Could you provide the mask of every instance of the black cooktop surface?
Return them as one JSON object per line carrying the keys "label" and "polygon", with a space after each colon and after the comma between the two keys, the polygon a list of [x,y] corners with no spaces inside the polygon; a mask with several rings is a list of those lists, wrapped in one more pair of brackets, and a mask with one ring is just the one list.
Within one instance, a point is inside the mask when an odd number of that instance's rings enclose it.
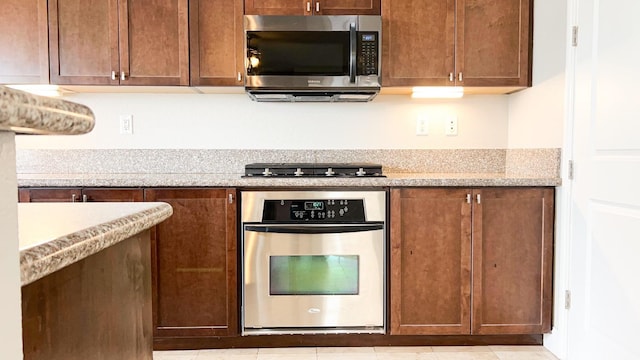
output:
{"label": "black cooktop surface", "polygon": [[242,177],[385,177],[382,173],[382,166],[378,164],[366,163],[254,163],[245,165],[245,175]]}

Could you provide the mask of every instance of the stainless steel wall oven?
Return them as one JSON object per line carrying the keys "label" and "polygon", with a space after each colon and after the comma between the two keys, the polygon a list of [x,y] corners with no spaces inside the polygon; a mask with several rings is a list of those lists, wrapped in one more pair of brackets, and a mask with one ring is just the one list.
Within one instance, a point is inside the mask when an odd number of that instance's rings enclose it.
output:
{"label": "stainless steel wall oven", "polygon": [[242,335],[292,333],[385,333],[386,257],[386,192],[381,190],[365,191],[242,191],[242,238],[241,245],[242,267]]}

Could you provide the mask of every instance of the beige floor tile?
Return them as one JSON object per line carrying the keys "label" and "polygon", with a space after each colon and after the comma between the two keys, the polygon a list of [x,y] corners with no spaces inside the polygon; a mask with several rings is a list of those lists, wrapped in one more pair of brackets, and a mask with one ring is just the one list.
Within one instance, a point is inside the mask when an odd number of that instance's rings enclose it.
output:
{"label": "beige floor tile", "polygon": [[200,350],[174,350],[170,351],[153,351],[153,359],[156,360],[195,360]]}
{"label": "beige floor tile", "polygon": [[390,352],[384,353],[376,352],[376,360],[437,360],[437,356],[435,353],[428,351],[430,352],[417,353],[419,352],[410,353],[412,352]]}
{"label": "beige floor tile", "polygon": [[439,360],[501,360],[492,352],[476,351],[468,352],[442,351],[433,353],[437,355],[436,359]]}
{"label": "beige floor tile", "polygon": [[337,352],[333,353],[317,353],[317,360],[378,360],[376,352],[364,353],[342,353]]}
{"label": "beige floor tile", "polygon": [[256,360],[258,355],[257,354],[257,349],[208,349],[206,350],[200,350],[195,360]]}
{"label": "beige floor tile", "polygon": [[262,354],[258,353],[257,360],[317,360],[317,356],[315,353],[311,354],[294,353],[286,354],[281,353],[279,354],[275,353],[269,354]]}
{"label": "beige floor tile", "polygon": [[509,346],[501,345],[490,345],[489,348],[493,351],[520,351],[537,352],[535,351],[544,352],[549,352],[544,346],[536,345],[507,345]]}
{"label": "beige floor tile", "polygon": [[262,348],[258,349],[258,355],[275,354],[313,354],[315,355],[317,351],[315,347],[291,347],[289,348]]}
{"label": "beige floor tile", "polygon": [[517,351],[496,351],[494,352],[500,360],[557,360],[557,358],[551,353],[547,351],[525,351],[519,350]]}
{"label": "beige floor tile", "polygon": [[387,347],[384,346],[380,347],[374,347],[374,351],[377,353],[429,353],[433,351],[431,347],[427,346],[389,346]]}
{"label": "beige floor tile", "polygon": [[337,353],[350,354],[363,354],[375,353],[374,348],[372,347],[318,347],[317,350],[318,354],[333,354]]}
{"label": "beige floor tile", "polygon": [[492,351],[489,346],[433,346],[432,349],[435,352],[462,352],[466,353],[473,352],[490,352]]}

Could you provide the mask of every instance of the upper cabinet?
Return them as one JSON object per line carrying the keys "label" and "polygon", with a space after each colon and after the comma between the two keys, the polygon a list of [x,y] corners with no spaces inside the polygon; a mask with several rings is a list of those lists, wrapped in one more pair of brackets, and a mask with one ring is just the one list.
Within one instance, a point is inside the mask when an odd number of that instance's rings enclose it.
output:
{"label": "upper cabinet", "polygon": [[2,4],[2,11],[0,15],[0,83],[49,83],[47,12],[47,0],[4,0]]}
{"label": "upper cabinet", "polygon": [[383,86],[446,86],[450,85],[474,87],[522,87],[531,86],[531,75],[533,4],[532,0],[382,0],[383,29],[383,47],[382,52]]}
{"label": "upper cabinet", "polygon": [[57,84],[100,85],[189,85],[188,10],[188,0],[49,0],[49,22],[51,82]]}
{"label": "upper cabinet", "polygon": [[207,85],[212,86],[243,86],[244,67],[243,32],[243,0],[192,0],[189,2],[190,10],[189,20],[190,26],[190,48],[191,86]]}
{"label": "upper cabinet", "polygon": [[380,15],[380,0],[244,0],[245,14],[250,15]]}

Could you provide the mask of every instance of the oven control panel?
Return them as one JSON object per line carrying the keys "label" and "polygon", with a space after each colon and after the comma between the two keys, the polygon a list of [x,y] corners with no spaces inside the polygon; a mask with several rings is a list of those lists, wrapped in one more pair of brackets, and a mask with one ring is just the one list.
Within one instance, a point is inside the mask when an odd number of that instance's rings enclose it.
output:
{"label": "oven control panel", "polygon": [[265,200],[264,202],[262,222],[311,222],[344,223],[365,222],[364,201],[361,199],[321,199],[289,200],[284,199],[280,200]]}

